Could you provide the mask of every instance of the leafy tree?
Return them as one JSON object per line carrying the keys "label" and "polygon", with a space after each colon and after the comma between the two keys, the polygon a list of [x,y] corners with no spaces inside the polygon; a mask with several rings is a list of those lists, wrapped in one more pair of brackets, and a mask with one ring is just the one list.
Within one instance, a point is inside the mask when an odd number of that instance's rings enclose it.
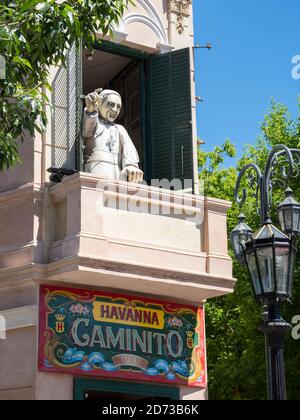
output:
{"label": "leafy tree", "polygon": [[[253,294],[248,273],[234,261],[234,275],[237,281],[234,293],[224,297],[211,300],[206,306],[207,346],[209,377],[209,398],[214,399],[266,399],[267,393],[264,347],[264,336],[256,329],[262,322],[260,306],[254,302]],[[261,127],[261,133],[255,145],[251,145],[246,148],[242,157],[238,162],[237,167],[223,168],[224,157],[234,157],[235,149],[228,139],[221,147],[217,147],[211,152],[199,151],[198,155],[200,179],[204,181],[206,195],[234,201],[234,189],[238,172],[244,165],[250,162],[257,163],[263,170],[269,152],[274,145],[283,144],[293,148],[300,148],[300,100],[298,120],[292,120],[285,105],[272,102],[270,110],[266,115]],[[298,371],[300,360],[300,341],[294,341],[290,335],[286,340],[285,355],[288,395],[290,399],[300,399],[300,379]],[[284,318],[290,323],[294,315],[300,314],[300,262],[296,267],[293,297],[293,304],[285,308]],[[258,228],[260,224],[255,197],[255,190],[250,188],[250,193],[242,211],[247,215],[247,222],[254,230]],[[277,223],[276,207],[283,198],[283,185],[274,185],[273,200],[273,221]],[[237,223],[237,216],[241,209],[234,203],[228,215],[228,232],[230,233]],[[300,201],[300,185],[299,178],[292,181],[289,185],[293,188],[295,198]]]}
{"label": "leafy tree", "polygon": [[118,21],[123,14],[128,0],[70,0],[66,1],[44,0],[2,0],[0,4],[0,55],[6,60],[6,79],[0,81],[0,171],[12,165],[18,160],[17,140],[27,129],[32,136],[35,130],[41,131],[47,123],[44,109],[47,99],[44,88],[51,87],[47,84],[50,66],[65,64],[66,51],[72,46],[74,42],[78,45],[81,39],[83,47],[88,47],[91,51],[95,38],[95,33],[100,32],[104,34],[110,33],[114,24]]}

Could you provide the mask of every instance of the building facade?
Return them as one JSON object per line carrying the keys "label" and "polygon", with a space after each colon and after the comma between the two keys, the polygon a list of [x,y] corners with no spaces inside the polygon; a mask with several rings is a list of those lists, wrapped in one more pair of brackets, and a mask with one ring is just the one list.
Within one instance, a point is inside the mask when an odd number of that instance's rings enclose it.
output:
{"label": "building facade", "polygon": [[[129,7],[112,38],[99,38],[93,55],[74,47],[68,54],[66,68],[53,68],[51,74],[53,87],[47,132],[20,144],[22,164],[0,174],[0,317],[4,333],[0,337],[0,399],[80,399],[158,397],[173,399],[206,399],[207,384],[204,317],[204,304],[207,299],[232,292],[235,281],[232,277],[232,263],[227,250],[226,214],[230,203],[200,195],[197,168],[197,140],[193,50],[194,43],[192,6],[191,1],[161,0],[136,0],[136,5]],[[85,152],[81,137],[81,120],[85,95],[98,88],[107,88],[119,91],[123,98],[124,110],[120,118],[130,135],[139,153],[146,182],[139,186],[122,181],[108,181],[83,171]],[[53,168],[61,171],[55,176]]]}

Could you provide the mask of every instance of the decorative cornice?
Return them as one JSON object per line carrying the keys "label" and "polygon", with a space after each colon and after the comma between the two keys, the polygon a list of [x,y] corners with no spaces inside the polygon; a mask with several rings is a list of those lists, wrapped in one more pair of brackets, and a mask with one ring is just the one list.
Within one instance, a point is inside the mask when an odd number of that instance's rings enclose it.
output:
{"label": "decorative cornice", "polygon": [[0,311],[0,316],[3,316],[6,321],[6,331],[13,330],[19,328],[23,328],[35,326],[38,324],[38,312],[37,305],[33,305],[31,306],[19,307],[10,309],[8,310]]}
{"label": "decorative cornice", "polygon": [[2,208],[11,206],[24,201],[25,200],[32,197],[39,201],[43,201],[44,187],[39,184],[32,183],[28,183],[21,186],[5,191],[0,191],[0,207]]}
{"label": "decorative cornice", "polygon": [[190,7],[192,3],[192,0],[170,0],[170,11],[177,14],[177,24],[176,28],[179,34],[182,34],[184,31],[184,18],[190,16]]}
{"label": "decorative cornice", "polygon": [[[115,279],[127,279],[126,283],[126,290],[132,290],[132,286],[139,284],[138,288],[140,293],[152,294],[155,287],[160,290],[161,296],[166,296],[171,297],[170,291],[168,287],[159,289],[158,284],[162,285],[182,288],[182,293],[179,298],[194,304],[202,294],[207,298],[217,296],[224,294],[231,293],[236,283],[236,279],[230,276],[208,273],[174,269],[165,267],[158,267],[126,261],[99,258],[81,257],[76,256],[67,258],[47,265],[47,281],[56,282],[67,282],[78,283],[78,278],[81,285],[86,282],[91,285],[96,283],[90,279],[97,279],[97,286],[122,289],[125,287],[116,287],[116,283],[111,280]],[[146,293],[145,282],[140,290],[142,280],[149,282],[153,285]],[[220,255],[213,257],[230,262],[231,258]],[[103,284],[103,278],[107,280]],[[132,283],[130,288],[129,281]],[[89,274],[87,277],[85,273]]]}
{"label": "decorative cornice", "polygon": [[124,33],[127,25],[134,23],[141,23],[151,28],[154,32],[158,38],[159,43],[168,45],[168,41],[164,25],[159,14],[156,9],[153,5],[150,0],[136,0],[147,13],[147,16],[140,14],[131,14],[123,18],[121,25],[115,30]]}
{"label": "decorative cornice", "polygon": [[226,215],[228,211],[232,206],[232,202],[214,198],[210,197],[205,197],[204,200],[205,206],[205,210],[211,212],[209,213],[224,214]]}
{"label": "decorative cornice", "polygon": [[28,263],[30,264],[20,265],[16,267],[4,268],[0,269],[0,290],[2,288],[11,287],[9,288],[25,285],[31,284],[35,284],[37,281],[46,279],[46,269],[47,265],[32,263]]}

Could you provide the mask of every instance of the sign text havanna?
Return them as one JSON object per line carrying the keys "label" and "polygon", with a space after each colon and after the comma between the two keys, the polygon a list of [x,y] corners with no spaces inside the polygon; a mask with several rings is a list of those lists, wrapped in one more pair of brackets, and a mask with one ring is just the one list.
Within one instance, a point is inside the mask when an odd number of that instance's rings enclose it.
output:
{"label": "sign text havanna", "polygon": [[137,297],[114,295],[84,290],[64,289],[42,286],[41,291],[40,337],[39,368],[43,371],[64,372],[97,376],[134,379],[205,387],[205,364],[203,318],[202,309]]}

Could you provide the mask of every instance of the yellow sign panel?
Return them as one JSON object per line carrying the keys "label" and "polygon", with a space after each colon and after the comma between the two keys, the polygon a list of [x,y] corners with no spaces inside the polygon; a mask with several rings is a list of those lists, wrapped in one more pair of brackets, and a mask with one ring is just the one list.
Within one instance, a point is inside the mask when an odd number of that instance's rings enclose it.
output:
{"label": "yellow sign panel", "polygon": [[133,306],[127,306],[123,304],[117,304],[98,301],[93,302],[93,312],[94,320],[100,322],[122,324],[127,325],[162,330],[165,324],[165,315],[163,310],[150,309],[143,307]]}

